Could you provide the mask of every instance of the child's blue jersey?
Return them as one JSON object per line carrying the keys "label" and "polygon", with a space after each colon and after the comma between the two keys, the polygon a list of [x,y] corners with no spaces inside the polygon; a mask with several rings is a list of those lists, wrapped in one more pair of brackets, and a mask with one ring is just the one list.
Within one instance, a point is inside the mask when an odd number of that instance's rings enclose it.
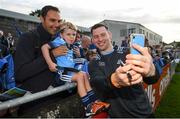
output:
{"label": "child's blue jersey", "polygon": [[[59,56],[55,58],[57,62],[57,65],[63,67],[74,68],[75,62],[74,64],[73,57],[73,51],[72,50],[68,50],[68,53],[67,54],[63,56]],[[55,48],[59,46],[66,45],[66,43],[63,38],[59,37],[57,37],[57,38],[50,42],[49,43],[49,44],[51,48]]]}

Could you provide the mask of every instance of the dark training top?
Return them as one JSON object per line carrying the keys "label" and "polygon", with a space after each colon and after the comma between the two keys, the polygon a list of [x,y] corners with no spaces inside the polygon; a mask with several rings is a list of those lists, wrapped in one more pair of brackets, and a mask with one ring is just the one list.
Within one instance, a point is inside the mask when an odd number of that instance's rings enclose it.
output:
{"label": "dark training top", "polygon": [[[153,112],[152,113],[152,108],[146,93],[143,88],[142,84],[138,84],[126,87],[118,88],[114,87],[111,83],[110,81],[110,77],[113,72],[115,72],[116,68],[120,66],[120,62],[119,59],[121,59],[125,63],[125,59],[126,53],[125,53],[121,51],[117,51],[115,50],[114,52],[106,55],[100,55],[100,58],[92,61],[89,65],[89,69],[90,79],[91,85],[95,91],[98,97],[103,101],[110,103],[111,106],[109,110],[109,116],[112,117],[149,117]],[[156,76],[144,79],[142,80],[148,84],[156,83],[159,78],[159,74],[156,74]]]}

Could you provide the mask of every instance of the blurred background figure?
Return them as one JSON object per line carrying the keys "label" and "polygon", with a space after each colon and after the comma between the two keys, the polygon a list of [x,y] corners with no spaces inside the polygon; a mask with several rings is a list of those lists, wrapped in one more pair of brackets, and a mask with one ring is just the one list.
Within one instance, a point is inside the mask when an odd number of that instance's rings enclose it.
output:
{"label": "blurred background figure", "polygon": [[95,58],[96,58],[97,54],[96,48],[94,44],[92,42],[90,37],[86,35],[85,34],[82,38],[81,43],[81,49],[82,47],[81,52],[82,56],[88,60],[89,61]]}
{"label": "blurred background figure", "polygon": [[8,48],[12,48],[14,45],[14,39],[11,33],[8,33],[7,38],[8,44]]}
{"label": "blurred background figure", "polygon": [[4,35],[4,33],[1,29],[0,31],[0,44],[5,45],[8,49],[8,42]]}
{"label": "blurred background figure", "polygon": [[123,41],[122,39],[121,47],[129,47],[130,35],[129,35],[128,36],[127,35]]}
{"label": "blurred background figure", "polygon": [[83,57],[85,57],[87,53],[91,43],[91,38],[88,36],[84,35],[82,36],[81,45],[81,49],[82,47],[81,53]]}
{"label": "blurred background figure", "polygon": [[8,47],[8,43],[6,39],[2,30],[0,30],[0,57],[2,58],[10,53],[9,52],[7,45]]}
{"label": "blurred background figure", "polygon": [[74,43],[75,46],[80,47],[81,47],[81,40],[82,36],[80,31],[78,30],[77,29],[76,39]]}

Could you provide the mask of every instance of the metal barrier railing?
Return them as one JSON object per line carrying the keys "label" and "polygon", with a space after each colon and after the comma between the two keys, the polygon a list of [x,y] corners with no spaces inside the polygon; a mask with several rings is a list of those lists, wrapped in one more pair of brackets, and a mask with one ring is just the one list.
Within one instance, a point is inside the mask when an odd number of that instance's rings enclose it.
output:
{"label": "metal barrier railing", "polygon": [[[28,95],[28,93],[21,97],[6,101],[2,102],[0,102],[0,111],[6,109],[20,105],[28,102],[32,101],[48,96],[64,91],[72,88],[76,87],[76,83],[68,83],[67,81],[67,83],[61,86],[57,87],[53,88],[55,87],[50,87],[46,90],[32,94],[30,92]],[[174,71],[174,66],[173,69]],[[172,65],[172,62],[171,63]]]}
{"label": "metal barrier railing", "polygon": [[10,100],[3,102],[0,103],[0,111],[6,109],[20,105],[25,103],[39,99],[44,97],[58,93],[72,88],[76,87],[76,83],[67,83],[63,85],[58,87],[50,87],[46,90],[32,94],[30,93],[26,93],[24,96]]}

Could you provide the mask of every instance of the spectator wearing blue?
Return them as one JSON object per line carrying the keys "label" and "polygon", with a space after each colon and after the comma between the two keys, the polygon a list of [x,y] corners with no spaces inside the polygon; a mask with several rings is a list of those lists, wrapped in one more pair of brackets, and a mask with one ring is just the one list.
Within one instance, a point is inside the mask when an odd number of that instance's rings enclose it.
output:
{"label": "spectator wearing blue", "polygon": [[[109,107],[109,104],[99,101],[95,95],[95,94],[92,89],[89,82],[89,79],[88,74],[82,71],[78,71],[75,66],[75,62],[73,60],[73,47],[71,47],[73,44],[75,40],[77,28],[72,23],[68,22],[65,22],[61,24],[60,31],[60,36],[55,39],[52,41],[46,44],[45,44],[41,47],[43,55],[49,67],[49,70],[53,72],[57,72],[59,70],[63,70],[61,75],[61,72],[59,78],[62,79],[66,81],[69,81],[66,79],[70,78],[69,79],[70,82],[71,80],[77,82],[78,95],[79,94],[81,98],[81,99],[86,111],[86,116],[90,116],[96,114],[101,111]],[[65,44],[68,48],[69,49],[66,55],[61,56],[57,57],[56,58],[57,63],[54,63],[51,58],[49,52],[52,48],[55,48],[61,46]],[[65,77],[64,76],[68,77],[65,79],[63,79]]]}
{"label": "spectator wearing blue", "polygon": [[0,44],[1,44],[8,48],[8,42],[5,36],[4,37],[4,33],[1,29],[0,32]]}

